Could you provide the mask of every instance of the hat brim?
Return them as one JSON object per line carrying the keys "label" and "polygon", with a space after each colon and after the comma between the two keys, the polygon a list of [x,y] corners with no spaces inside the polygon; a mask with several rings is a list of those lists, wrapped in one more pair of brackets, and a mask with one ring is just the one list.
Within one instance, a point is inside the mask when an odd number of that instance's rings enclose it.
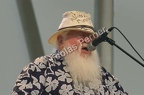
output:
{"label": "hat brim", "polygon": [[64,35],[62,34],[69,32],[67,31],[74,30],[80,32],[90,33],[91,34],[95,34],[97,32],[92,31],[88,31],[76,28],[66,28],[58,31],[49,38],[48,43],[56,47],[57,41],[57,36],[60,35]]}

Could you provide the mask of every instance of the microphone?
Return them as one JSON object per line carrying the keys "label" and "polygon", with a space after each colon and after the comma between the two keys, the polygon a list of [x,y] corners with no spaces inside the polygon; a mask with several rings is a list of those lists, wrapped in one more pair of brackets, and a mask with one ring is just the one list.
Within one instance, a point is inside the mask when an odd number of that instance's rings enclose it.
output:
{"label": "microphone", "polygon": [[107,38],[108,33],[112,31],[114,28],[115,27],[111,27],[107,30],[104,29],[106,28],[103,28],[99,30],[98,29],[98,34],[99,34],[98,38],[97,38],[92,41],[88,43],[87,48],[87,49],[91,51],[95,50],[97,45],[102,42],[106,40]]}

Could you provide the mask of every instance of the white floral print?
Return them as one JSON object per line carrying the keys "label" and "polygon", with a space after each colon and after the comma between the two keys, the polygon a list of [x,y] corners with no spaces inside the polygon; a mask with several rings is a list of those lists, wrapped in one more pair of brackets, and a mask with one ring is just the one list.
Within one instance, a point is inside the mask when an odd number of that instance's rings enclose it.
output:
{"label": "white floral print", "polygon": [[48,79],[47,77],[46,84],[47,85],[49,86],[46,87],[46,91],[49,92],[52,90],[55,90],[58,85],[58,81],[56,80],[52,80],[52,78],[50,76]]}
{"label": "white floral print", "polygon": [[32,62],[23,68],[22,72],[21,72],[16,81],[16,83],[13,89],[12,95],[128,95],[128,93],[124,91],[124,90],[117,79],[103,68],[103,67],[101,68],[102,74],[102,80],[98,80],[102,83],[96,90],[92,89],[95,86],[91,83],[89,83],[89,86],[83,86],[82,84],[76,85],[73,84],[73,81],[68,69],[67,69],[66,65],[63,60],[63,57],[59,55],[58,51],[57,53],[51,54],[52,55],[43,56],[38,58],[33,62]]}
{"label": "white floral print", "polygon": [[63,86],[62,84],[60,91],[59,91],[61,95],[73,95],[74,91],[70,91],[72,90],[72,86],[70,85],[68,85],[64,84]]}

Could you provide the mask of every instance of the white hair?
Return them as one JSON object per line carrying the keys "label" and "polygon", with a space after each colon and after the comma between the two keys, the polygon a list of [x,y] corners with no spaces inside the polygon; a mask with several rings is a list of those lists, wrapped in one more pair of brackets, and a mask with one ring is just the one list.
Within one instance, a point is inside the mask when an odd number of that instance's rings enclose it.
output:
{"label": "white hair", "polygon": [[69,70],[72,77],[75,85],[79,85],[80,84],[91,87],[90,85],[93,85],[93,89],[97,89],[98,87],[101,83],[101,70],[98,54],[96,50],[92,52],[92,54],[90,55],[84,54],[83,58],[81,55],[81,47],[78,48],[78,49],[65,56],[65,61],[67,65],[68,70]]}

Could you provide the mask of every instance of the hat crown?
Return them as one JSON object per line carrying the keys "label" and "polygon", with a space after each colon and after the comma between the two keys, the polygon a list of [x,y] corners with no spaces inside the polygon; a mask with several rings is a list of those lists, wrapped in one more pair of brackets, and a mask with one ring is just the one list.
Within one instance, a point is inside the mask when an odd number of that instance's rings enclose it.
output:
{"label": "hat crown", "polygon": [[91,21],[91,17],[90,14],[84,12],[78,11],[67,11],[69,12],[65,12],[63,15],[63,19],[61,23],[62,24],[60,24],[58,29],[69,27],[74,26],[83,25],[93,27],[93,25]]}
{"label": "hat crown", "polygon": [[67,12],[66,12],[63,14],[63,18],[59,26],[58,31],[51,36],[48,41],[48,42],[54,46],[56,46],[57,40],[58,35],[62,35],[63,34],[68,32],[66,31],[74,30],[72,31],[83,32],[92,34],[96,33],[94,32],[94,28],[91,20],[91,15],[87,13],[80,11],[69,11]]}

